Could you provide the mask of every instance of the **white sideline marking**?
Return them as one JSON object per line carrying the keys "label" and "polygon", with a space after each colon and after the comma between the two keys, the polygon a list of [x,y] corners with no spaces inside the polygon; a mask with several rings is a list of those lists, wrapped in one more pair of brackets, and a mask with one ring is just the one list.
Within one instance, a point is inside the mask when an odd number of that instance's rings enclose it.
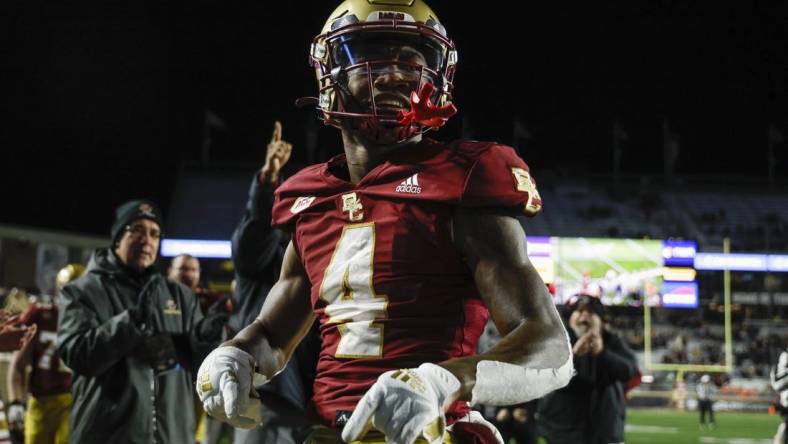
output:
{"label": "white sideline marking", "polygon": [[[699,442],[705,444],[772,444],[772,439],[735,438],[718,438],[706,436],[699,437]],[[667,434],[675,434],[679,433],[679,428],[675,427],[666,427],[631,424],[625,425],[625,432],[642,433]]]}
{"label": "white sideline marking", "polygon": [[643,433],[651,433],[674,434],[679,433],[679,428],[675,427],[671,427],[651,426],[646,425],[626,424],[625,429],[626,432]]}
{"label": "white sideline marking", "polygon": [[717,444],[715,443],[734,444],[772,444],[773,440],[771,439],[762,439],[740,438],[726,438],[704,437],[700,437],[700,442],[702,443]]}

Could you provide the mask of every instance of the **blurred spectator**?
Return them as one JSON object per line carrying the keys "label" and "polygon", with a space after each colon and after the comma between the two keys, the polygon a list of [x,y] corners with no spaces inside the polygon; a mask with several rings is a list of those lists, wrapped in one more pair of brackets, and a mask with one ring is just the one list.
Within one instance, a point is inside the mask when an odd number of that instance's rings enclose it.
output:
{"label": "blurred spectator", "polygon": [[188,254],[180,254],[173,259],[169,268],[168,269],[168,276],[169,278],[181,283],[193,291],[197,290],[199,286],[201,274],[201,269],[199,261],[196,257]]}
{"label": "blurred spectator", "polygon": [[535,420],[535,413],[537,406],[537,401],[534,400],[524,404],[499,408],[494,419],[494,424],[501,434],[504,443],[510,443],[513,441],[519,444],[537,444],[538,436]]}
{"label": "blurred spectator", "polygon": [[204,315],[210,315],[214,322],[225,324],[229,321],[229,317],[233,312],[233,306],[232,299],[229,295],[215,292],[200,286],[201,268],[199,260],[195,257],[188,254],[182,254],[175,257],[172,261],[168,271],[169,278],[186,286],[197,296],[201,310]]}
{"label": "blurred spectator", "polygon": [[576,374],[567,386],[551,393],[538,401],[537,416],[539,428],[548,444],[571,444],[578,443],[599,444],[624,443],[625,404],[624,395],[625,386],[637,373],[637,362],[635,356],[618,336],[605,328],[605,309],[598,298],[582,295],[569,300],[569,310],[568,331],[573,347]]}
{"label": "blurred spectator", "polygon": [[185,287],[165,278],[155,268],[163,225],[160,211],[151,201],[133,200],[118,207],[111,230],[111,247],[96,250],[90,260],[86,274],[63,288],[58,333],[58,349],[64,361],[73,371],[73,388],[74,404],[70,421],[72,442],[83,444],[100,443],[140,443],[181,444],[194,442],[195,421],[192,409],[183,407],[192,405],[193,370],[218,342],[221,331],[211,317],[203,317],[193,293]]}
{"label": "blurred spectator", "polygon": [[[707,428],[713,429],[716,428],[716,424],[713,410],[714,396],[716,391],[716,387],[711,381],[709,374],[704,374],[696,386],[696,390],[698,402],[698,408],[700,415],[700,429]],[[707,425],[706,416],[708,414],[709,419]]]}
{"label": "blurred spectator", "polygon": [[[273,191],[278,183],[281,169],[289,160],[292,146],[282,139],[282,125],[275,121],[274,133],[266,151],[265,163],[252,180],[245,212],[232,237],[232,251],[236,274],[236,298],[238,309],[231,319],[231,326],[238,332],[256,318],[271,287],[278,279],[287,237],[283,232],[271,228],[271,212],[273,204]],[[313,381],[319,347],[317,331],[313,328],[296,350],[288,365],[275,378],[260,389],[262,425],[252,430],[235,429],[234,444],[254,444],[268,442],[301,444],[309,430],[305,412],[307,403],[312,394],[311,385]]]}
{"label": "blurred spectator", "polygon": [[[72,403],[71,386],[71,370],[62,362],[56,346],[58,314],[57,298],[51,299],[42,297],[32,301],[26,312],[21,315],[19,323],[26,326],[36,326],[37,333],[33,340],[25,344],[13,357],[8,376],[8,388],[11,401],[8,410],[9,428],[13,436],[23,435],[24,444],[67,444],[69,439],[69,415]],[[81,264],[69,264],[58,272],[56,279],[56,288],[59,292],[63,286],[82,275],[85,270]]]}

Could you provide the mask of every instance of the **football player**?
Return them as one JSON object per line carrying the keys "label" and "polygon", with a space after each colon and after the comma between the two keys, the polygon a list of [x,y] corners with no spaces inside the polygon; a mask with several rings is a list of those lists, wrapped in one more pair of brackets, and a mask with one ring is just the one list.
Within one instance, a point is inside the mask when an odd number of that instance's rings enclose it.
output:
{"label": "football player", "polygon": [[[208,356],[199,370],[196,387],[207,412],[240,427],[254,426],[256,400],[249,397],[253,385],[267,381],[281,369],[315,318],[319,319],[323,343],[314,384],[313,409],[326,428],[318,428],[309,442],[361,441],[366,442],[501,442],[499,433],[468,404],[505,405],[523,403],[566,385],[574,371],[568,337],[544,284],[527,257],[525,235],[516,214],[536,215],[542,203],[527,166],[510,147],[491,142],[459,141],[444,144],[421,136],[426,131],[439,128],[456,112],[451,97],[458,52],[435,14],[422,0],[346,0],[331,14],[320,35],[313,40],[310,56],[318,77],[319,95],[315,102],[326,123],[340,129],[345,152],[325,163],[306,168],[277,188],[272,224],[292,232],[280,277],[255,321]],[[503,338],[487,352],[474,356],[477,341],[490,315]]]}
{"label": "football player", "polygon": [[[20,317],[20,325],[37,326],[37,334],[33,340],[25,344],[14,356],[9,368],[8,383],[9,393],[12,400],[8,409],[8,421],[12,433],[18,434],[23,431],[25,443],[40,444],[50,443],[67,444],[69,440],[69,415],[72,403],[71,387],[72,379],[72,372],[61,360],[56,343],[58,315],[58,308],[54,301],[36,300]],[[85,268],[80,264],[69,264],[60,270],[56,276],[56,285],[58,292],[68,283],[84,274]],[[31,376],[26,377],[29,367]]]}

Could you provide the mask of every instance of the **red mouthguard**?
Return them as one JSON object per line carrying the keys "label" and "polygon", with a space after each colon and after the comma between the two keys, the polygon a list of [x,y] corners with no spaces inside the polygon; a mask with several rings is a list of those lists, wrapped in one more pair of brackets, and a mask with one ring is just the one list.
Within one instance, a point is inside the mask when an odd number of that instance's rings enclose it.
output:
{"label": "red mouthguard", "polygon": [[417,94],[415,91],[411,92],[410,98],[411,110],[407,112],[401,110],[398,114],[397,120],[399,124],[407,127],[414,123],[416,123],[436,129],[444,125],[449,118],[457,113],[457,108],[452,104],[441,106],[437,106],[433,104],[430,98],[434,90],[434,84],[427,82],[421,88]]}

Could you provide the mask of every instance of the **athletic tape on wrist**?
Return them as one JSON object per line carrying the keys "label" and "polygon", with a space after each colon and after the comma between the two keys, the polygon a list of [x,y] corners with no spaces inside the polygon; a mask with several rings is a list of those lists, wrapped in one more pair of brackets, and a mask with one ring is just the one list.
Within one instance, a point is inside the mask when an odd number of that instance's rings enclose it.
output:
{"label": "athletic tape on wrist", "polygon": [[568,359],[559,368],[534,369],[498,361],[483,360],[477,363],[476,376],[476,382],[472,392],[471,405],[479,404],[497,406],[510,405],[522,403],[539,398],[554,390],[561,388],[567,385],[574,374],[574,370],[571,346],[567,335],[566,340],[566,346],[568,353]]}

